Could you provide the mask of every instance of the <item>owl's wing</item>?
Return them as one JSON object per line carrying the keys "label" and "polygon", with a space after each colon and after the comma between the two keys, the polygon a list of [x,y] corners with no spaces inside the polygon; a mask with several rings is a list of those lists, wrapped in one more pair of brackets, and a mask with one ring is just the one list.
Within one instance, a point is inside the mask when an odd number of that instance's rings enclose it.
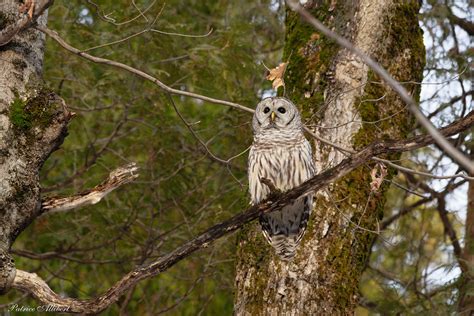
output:
{"label": "owl's wing", "polygon": [[252,146],[249,153],[248,164],[249,191],[251,199],[253,205],[257,204],[263,200],[264,200],[268,193],[269,193],[269,189],[265,185],[261,183],[260,179],[263,177],[271,179],[272,181],[274,180],[269,174],[269,170],[265,167],[265,163],[268,159],[262,153],[257,150]]}
{"label": "owl's wing", "polygon": [[[313,198],[313,194],[309,194],[299,198],[293,204],[285,206],[282,210],[260,216],[260,222],[264,236],[283,260],[290,260],[295,256],[297,248],[303,237],[312,210]],[[291,188],[299,185],[313,176],[315,172],[314,164],[312,159],[311,148],[309,142],[304,142],[299,150],[288,156],[284,166],[287,170],[288,178],[288,186]]]}

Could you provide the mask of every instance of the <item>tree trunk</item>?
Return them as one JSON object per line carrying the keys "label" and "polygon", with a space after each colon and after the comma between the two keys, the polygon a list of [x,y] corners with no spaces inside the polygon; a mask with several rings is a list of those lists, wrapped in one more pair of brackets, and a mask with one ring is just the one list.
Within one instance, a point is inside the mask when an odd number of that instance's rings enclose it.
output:
{"label": "tree trunk", "polygon": [[[370,172],[374,165],[369,164],[315,195],[315,207],[306,234],[294,261],[290,263],[280,261],[263,239],[258,224],[249,225],[240,235],[236,279],[235,311],[237,315],[329,315],[352,314],[358,302],[358,282],[368,260],[378,225],[383,213],[385,183],[376,194],[370,188]],[[313,28],[306,24],[293,12],[287,11],[286,20],[286,44],[283,58],[289,60],[286,76],[286,93],[301,109],[307,125],[315,126],[315,131],[324,138],[348,148],[358,149],[377,139],[390,138],[404,138],[413,129],[414,121],[397,95],[376,77],[361,60],[317,33]],[[362,0],[358,1],[308,1],[305,6],[313,15],[345,37],[384,66],[396,80],[421,82],[425,56],[421,29],[418,24],[417,14],[419,9],[419,1]],[[320,171],[339,163],[345,156],[334,148],[315,142],[314,158]],[[409,86],[413,95],[418,99],[419,85]],[[393,160],[399,156],[389,156]],[[394,174],[389,170],[389,178]]]}
{"label": "tree trunk", "polygon": [[[46,159],[61,143],[66,134],[66,128],[70,115],[66,109],[62,100],[42,85],[42,64],[45,38],[43,34],[32,28],[20,32],[7,44],[0,47],[0,206],[0,290],[6,291],[15,275],[13,261],[8,253],[13,242],[18,235],[40,213],[40,195],[39,170]],[[12,0],[5,0],[0,7],[0,30],[18,20],[20,1]],[[39,25],[46,25],[47,11],[38,20]]]}

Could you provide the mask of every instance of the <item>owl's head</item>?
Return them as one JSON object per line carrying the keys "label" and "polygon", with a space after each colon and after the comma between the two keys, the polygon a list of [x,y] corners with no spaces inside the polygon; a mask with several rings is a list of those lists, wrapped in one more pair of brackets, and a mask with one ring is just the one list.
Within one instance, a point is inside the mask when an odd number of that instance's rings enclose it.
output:
{"label": "owl's head", "polygon": [[280,97],[271,97],[263,100],[257,105],[253,118],[253,122],[252,123],[254,132],[259,133],[268,129],[287,130],[301,130],[302,124],[299,112],[296,106],[288,99]]}

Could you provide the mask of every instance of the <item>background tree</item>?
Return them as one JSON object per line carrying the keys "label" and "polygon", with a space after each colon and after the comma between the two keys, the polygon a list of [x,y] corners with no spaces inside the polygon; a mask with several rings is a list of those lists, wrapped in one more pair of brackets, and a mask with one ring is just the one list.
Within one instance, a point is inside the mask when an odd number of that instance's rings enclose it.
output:
{"label": "background tree", "polygon": [[[378,239],[374,246],[369,266],[362,280],[361,289],[364,296],[362,303],[366,309],[376,312],[390,310],[394,312],[412,314],[429,311],[441,315],[459,310],[463,315],[474,309],[472,302],[472,249],[469,245],[473,237],[472,226],[472,182],[458,178],[435,179],[403,172],[392,182],[398,184],[390,188],[384,213],[385,217],[381,224],[383,238]],[[457,119],[472,109],[472,69],[468,66],[473,57],[470,40],[473,15],[469,3],[460,1],[428,1],[422,8],[420,18],[427,47],[427,63],[423,76],[421,105],[429,119],[441,123]],[[419,151],[402,155],[403,165],[416,167],[417,170],[440,176],[459,171],[459,167],[434,145]],[[472,129],[452,139],[453,143],[466,153],[472,153]]]}

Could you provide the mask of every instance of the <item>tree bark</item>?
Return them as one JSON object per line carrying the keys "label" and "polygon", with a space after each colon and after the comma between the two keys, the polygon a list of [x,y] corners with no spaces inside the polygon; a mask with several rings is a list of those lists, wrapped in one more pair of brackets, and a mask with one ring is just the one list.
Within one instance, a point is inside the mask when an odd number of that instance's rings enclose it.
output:
{"label": "tree bark", "polygon": [[[11,245],[20,232],[39,215],[41,209],[39,175],[40,168],[51,152],[61,144],[66,134],[66,128],[70,117],[63,100],[47,89],[42,82],[42,68],[45,37],[42,33],[30,27],[16,34],[6,45],[0,46],[0,235],[0,290],[6,291],[15,275],[15,268],[9,252]],[[20,19],[19,7],[21,1],[13,0],[5,0],[0,7],[0,29],[4,29]],[[46,25],[47,10],[37,20],[38,25]]]}
{"label": "tree bark", "polygon": [[[235,311],[237,315],[327,315],[352,314],[358,302],[358,282],[368,260],[378,223],[383,214],[385,183],[376,194],[370,188],[370,172],[373,166],[359,168],[325,191],[317,193],[312,217],[302,244],[294,261],[288,264],[279,260],[261,236],[260,228],[255,224],[247,226],[239,237],[238,263],[236,269],[236,288]],[[358,149],[377,139],[406,137],[414,125],[414,121],[397,95],[376,77],[362,61],[345,50],[341,50],[331,41],[320,35],[293,12],[287,11],[286,20],[286,44],[283,58],[289,60],[286,77],[286,93],[300,107],[308,125],[319,126],[314,130],[325,138],[346,148]],[[308,1],[305,6],[313,15],[345,37],[385,67],[395,79],[404,82],[421,82],[425,56],[421,30],[418,24],[417,14],[419,9],[419,1],[361,0],[357,1]],[[346,156],[332,147],[315,143],[314,158],[320,172],[340,162]],[[412,95],[418,98],[419,85],[411,85]],[[397,159],[397,154],[388,157]],[[390,169],[389,177],[395,173]]]}

